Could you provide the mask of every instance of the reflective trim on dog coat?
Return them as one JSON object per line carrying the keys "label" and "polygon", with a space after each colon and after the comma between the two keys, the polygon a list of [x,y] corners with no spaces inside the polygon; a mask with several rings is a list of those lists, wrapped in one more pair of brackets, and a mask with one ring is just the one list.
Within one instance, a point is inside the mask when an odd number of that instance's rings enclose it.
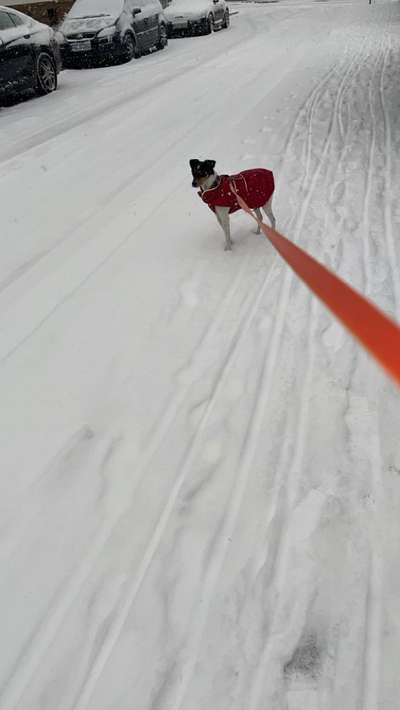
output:
{"label": "reflective trim on dog coat", "polygon": [[266,204],[274,192],[274,180],[273,173],[267,169],[259,168],[246,170],[238,174],[232,176],[226,175],[221,175],[216,186],[198,193],[202,200],[215,212],[215,207],[229,207],[229,212],[232,213],[241,209],[237,201],[235,194],[231,191],[230,182],[234,185],[235,190],[251,209],[258,208]]}

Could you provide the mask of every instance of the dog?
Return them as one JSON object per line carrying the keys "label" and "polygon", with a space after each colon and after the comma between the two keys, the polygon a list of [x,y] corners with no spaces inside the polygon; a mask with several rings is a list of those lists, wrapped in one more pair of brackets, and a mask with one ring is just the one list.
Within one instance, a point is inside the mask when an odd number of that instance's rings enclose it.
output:
{"label": "dog", "polygon": [[[250,169],[231,176],[227,175],[218,175],[214,169],[216,164],[215,160],[206,160],[190,159],[190,165],[193,179],[191,187],[200,188],[198,193],[200,197],[210,208],[215,214],[218,221],[224,232],[225,238],[225,251],[232,251],[232,242],[230,230],[230,214],[240,209],[235,192],[239,195],[256,214],[258,219],[262,221],[261,209],[268,218],[272,228],[275,228],[276,221],[272,209],[272,198],[274,191],[274,177],[272,172],[263,168]],[[261,231],[258,225],[257,234]]]}

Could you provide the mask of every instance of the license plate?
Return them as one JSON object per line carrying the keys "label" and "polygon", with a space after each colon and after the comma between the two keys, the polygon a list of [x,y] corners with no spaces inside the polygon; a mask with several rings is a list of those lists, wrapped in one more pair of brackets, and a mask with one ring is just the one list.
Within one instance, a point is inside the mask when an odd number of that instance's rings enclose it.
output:
{"label": "license plate", "polygon": [[91,49],[91,41],[89,40],[84,40],[80,41],[76,41],[72,43],[71,44],[71,49],[73,52],[90,51]]}

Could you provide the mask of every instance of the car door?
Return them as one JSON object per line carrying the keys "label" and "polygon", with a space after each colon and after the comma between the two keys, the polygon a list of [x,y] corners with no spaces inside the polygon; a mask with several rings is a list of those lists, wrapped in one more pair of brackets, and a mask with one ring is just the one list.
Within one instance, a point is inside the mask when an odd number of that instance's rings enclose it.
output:
{"label": "car door", "polygon": [[3,10],[0,10],[0,86],[2,90],[7,89],[22,89],[32,85],[34,74],[34,54],[30,37],[30,30],[28,25],[18,19],[14,21],[14,15]]}
{"label": "car door", "polygon": [[224,17],[224,7],[223,3],[218,0],[216,1],[214,0],[213,5],[213,10],[214,18],[216,22],[222,22]]}
{"label": "car door", "polygon": [[162,7],[159,0],[143,0],[148,5],[149,17],[149,31],[150,29],[149,41],[151,42],[151,46],[155,46],[159,40],[159,17],[162,12]]}
{"label": "car door", "polygon": [[150,0],[137,0],[137,7],[141,9],[141,14],[138,16],[143,24],[143,40],[147,49],[151,47],[156,43],[158,35],[158,13],[156,9],[156,4]]}
{"label": "car door", "polygon": [[126,0],[125,5],[125,9],[127,13],[131,18],[130,23],[134,31],[139,50],[145,49],[146,45],[145,27],[143,14],[142,11],[142,6],[140,0]]}

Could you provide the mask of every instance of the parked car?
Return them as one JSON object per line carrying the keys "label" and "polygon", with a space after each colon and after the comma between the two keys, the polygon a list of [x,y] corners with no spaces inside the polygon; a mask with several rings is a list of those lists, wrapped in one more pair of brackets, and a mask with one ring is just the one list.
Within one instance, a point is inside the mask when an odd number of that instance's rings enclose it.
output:
{"label": "parked car", "polygon": [[224,0],[172,0],[171,4],[164,11],[167,20],[168,34],[170,37],[181,34],[209,34],[214,30],[225,28],[229,27],[230,21],[229,8]]}
{"label": "parked car", "polygon": [[167,44],[168,40],[166,22],[160,0],[76,0],[59,29],[63,36],[62,53],[64,66],[71,66],[79,62],[100,62],[118,60],[130,61],[134,57],[138,57],[145,51],[154,48],[163,49]]}
{"label": "parked car", "polygon": [[49,27],[11,8],[0,6],[0,98],[30,89],[34,90],[39,94],[47,94],[57,89],[57,76],[61,68],[60,48],[55,32]]}

